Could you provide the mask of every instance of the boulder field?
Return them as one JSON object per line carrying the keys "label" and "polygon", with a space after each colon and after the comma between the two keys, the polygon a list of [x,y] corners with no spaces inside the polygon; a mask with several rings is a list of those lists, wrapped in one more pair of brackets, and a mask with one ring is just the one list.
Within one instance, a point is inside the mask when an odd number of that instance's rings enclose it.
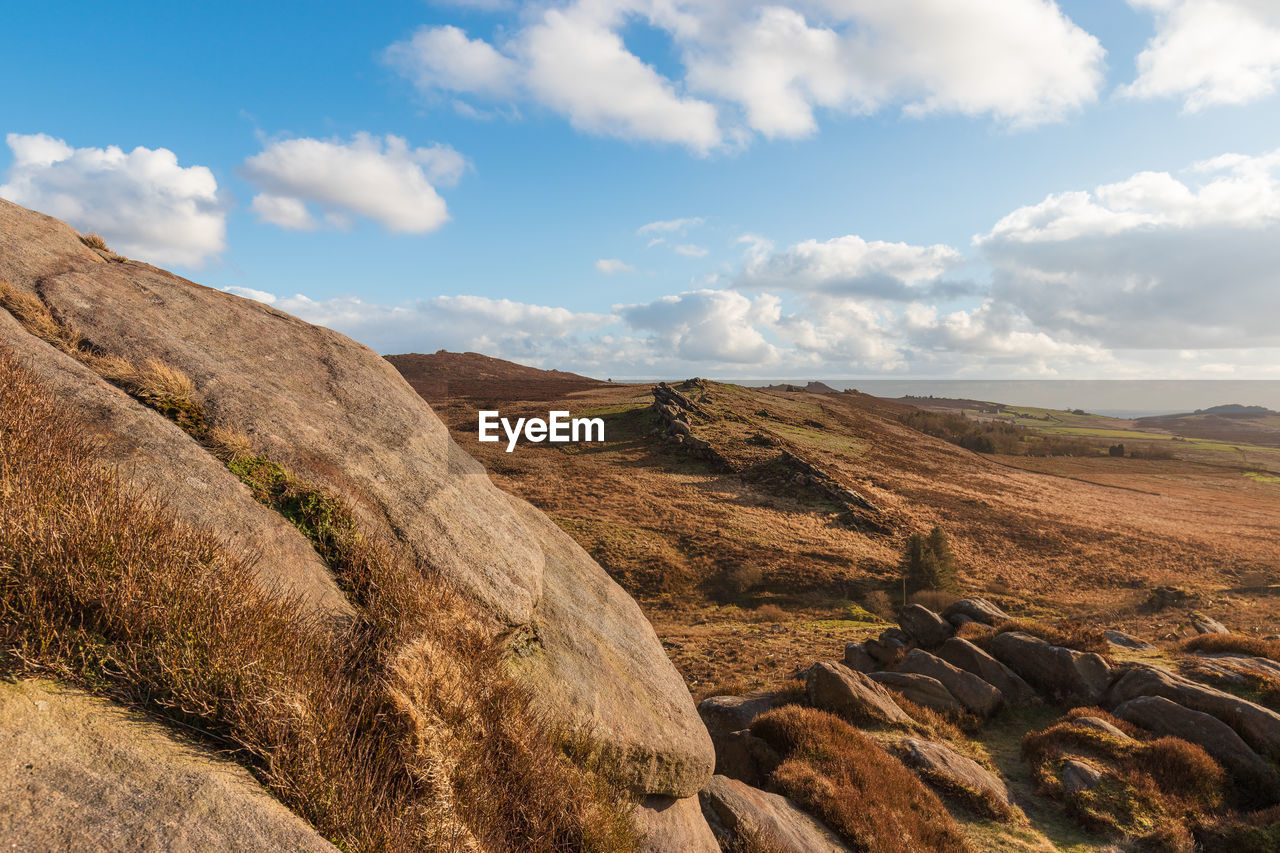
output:
{"label": "boulder field", "polygon": [[[574,542],[537,509],[496,489],[480,466],[452,440],[443,424],[393,367],[371,350],[333,331],[314,326],[264,304],[201,286],[144,263],[112,259],[84,244],[74,228],[0,199],[0,279],[20,294],[40,300],[59,323],[75,328],[96,354],[142,364],[152,359],[191,377],[210,429],[224,428],[247,436],[272,460],[286,460],[292,471],[348,499],[359,519],[413,559],[432,567],[474,603],[493,631],[511,639],[511,663],[551,722],[591,734],[609,765],[642,797],[680,801],[698,795],[711,776],[715,758],[711,740],[680,677],[636,603]],[[147,490],[193,525],[214,528],[245,554],[270,555],[259,563],[266,584],[298,594],[327,619],[347,619],[353,608],[307,540],[286,520],[254,501],[248,489],[190,435],[58,349],[27,331],[8,311],[0,310],[0,344],[102,433],[107,455],[126,481]],[[642,812],[642,825],[669,850],[696,849],[708,837],[703,826],[688,848],[681,846],[679,826],[697,825],[697,800],[673,809],[669,802]]]}

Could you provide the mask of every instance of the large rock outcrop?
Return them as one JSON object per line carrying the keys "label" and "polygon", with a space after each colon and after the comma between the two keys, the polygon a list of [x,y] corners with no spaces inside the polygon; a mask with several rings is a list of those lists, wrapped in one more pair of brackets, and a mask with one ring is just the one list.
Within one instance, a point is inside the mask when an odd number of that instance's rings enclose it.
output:
{"label": "large rock outcrop", "polygon": [[819,662],[805,672],[806,691],[809,702],[813,707],[831,712],[857,723],[912,726],[913,721],[895,701],[890,691],[866,675],[834,662]]}
{"label": "large rock outcrop", "polygon": [[998,635],[991,641],[991,649],[994,656],[1031,684],[1058,699],[1089,705],[1099,704],[1112,680],[1111,666],[1100,655],[1052,645],[1039,638],[1020,632],[1007,632]]}
{"label": "large rock outcrop", "polygon": [[979,676],[957,667],[932,654],[919,649],[914,649],[906,655],[899,667],[899,672],[920,674],[937,680],[970,712],[982,717],[987,717],[999,710],[1004,705],[1004,697],[1000,691]]}
{"label": "large rock outcrop", "polygon": [[950,638],[935,651],[938,657],[954,666],[978,676],[1001,692],[1006,702],[1012,705],[1031,702],[1036,699],[1035,690],[1023,679],[1007,667],[967,640],[960,638]]}
{"label": "large rock outcrop", "polygon": [[[463,590],[513,643],[515,665],[552,721],[590,731],[640,793],[687,797],[698,792],[713,772],[713,747],[684,685],[638,607],[586,553],[536,509],[494,488],[480,465],[453,442],[443,424],[389,363],[361,344],[265,305],[197,285],[141,262],[108,263],[65,224],[0,200],[0,278],[42,301],[62,323],[73,323],[97,352],[141,363],[153,358],[191,377],[211,425],[250,434],[258,450],[349,499],[360,519]],[[60,374],[90,412],[114,411],[102,424],[113,440],[131,441],[119,462],[122,473],[145,486],[180,457],[178,492],[193,492],[172,505],[181,517],[198,525],[222,516],[221,500],[237,501],[239,514],[227,514],[249,545],[272,554],[286,531],[242,499],[248,496],[211,460],[200,462],[201,446],[42,343],[23,334],[3,311],[3,341],[30,367]],[[289,571],[335,609],[344,605],[297,541],[279,549],[297,564]],[[205,490],[193,483],[207,475]]]}
{"label": "large rock outcrop", "polygon": [[709,823],[728,850],[766,850],[772,853],[847,853],[848,849],[837,836],[819,821],[798,808],[787,798],[751,787],[738,781],[717,775],[713,777],[702,797],[703,809]]}
{"label": "large rock outcrop", "polygon": [[0,836],[5,848],[36,853],[78,850],[163,853],[178,850],[249,850],[288,853],[335,853],[336,848],[267,793],[246,769],[178,738],[162,725],[85,694],[44,682],[0,683]]}
{"label": "large rock outcrop", "polygon": [[1190,680],[1160,668],[1147,666],[1131,669],[1118,679],[1108,692],[1107,700],[1113,708],[1141,696],[1159,696],[1190,709],[1213,716],[1230,726],[1251,746],[1260,753],[1274,759],[1280,759],[1280,714],[1249,701],[1217,689]]}

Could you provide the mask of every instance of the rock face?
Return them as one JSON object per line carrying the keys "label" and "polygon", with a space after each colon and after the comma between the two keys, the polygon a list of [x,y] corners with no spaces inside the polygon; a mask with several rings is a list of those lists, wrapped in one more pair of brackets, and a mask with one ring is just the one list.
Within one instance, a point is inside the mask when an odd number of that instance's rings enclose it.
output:
{"label": "rock face", "polygon": [[[639,608],[578,545],[536,509],[495,489],[480,466],[451,440],[443,424],[389,363],[356,342],[253,301],[199,286],[137,261],[111,264],[81,243],[77,232],[62,223],[0,200],[0,278],[41,299],[61,321],[73,323],[99,352],[141,363],[152,357],[192,378],[210,425],[248,433],[266,455],[346,497],[364,522],[453,582],[523,651],[514,663],[551,719],[572,728],[588,729],[640,793],[690,797],[702,788],[713,768],[714,750],[686,689]],[[120,432],[163,435],[159,446],[135,441],[120,470],[145,485],[149,463],[170,472],[175,452],[193,460],[204,452],[193,440],[164,427],[163,419],[61,361],[52,347],[16,332],[4,313],[6,339],[22,340],[24,364],[39,361],[59,368],[97,410],[120,410]],[[209,460],[207,486],[197,487],[198,461],[180,469],[190,500],[174,507],[185,520],[201,525],[223,512],[215,503],[238,490]],[[251,545],[288,532],[252,515],[245,501],[242,516],[227,515]],[[314,562],[295,547],[298,581],[317,588],[316,597],[342,606]],[[153,422],[148,433],[125,420]]]}
{"label": "rock face", "polygon": [[982,717],[987,717],[999,710],[1004,704],[1003,694],[995,687],[977,675],[956,667],[934,655],[919,649],[914,649],[906,655],[899,668],[900,672],[921,674],[938,680],[967,711]]}
{"label": "rock face", "polygon": [[805,672],[807,696],[811,705],[822,710],[826,710],[856,722],[884,723],[908,725],[913,721],[896,703],[888,690],[865,675],[833,662],[820,662]]}
{"label": "rock face", "polygon": [[1005,783],[998,777],[975,761],[943,744],[914,738],[907,738],[897,743],[893,750],[905,764],[951,797],[959,800],[981,814],[998,819],[1007,819],[1012,813],[1012,797]]}
{"label": "rock face", "polygon": [[1008,632],[996,635],[991,644],[994,656],[1035,687],[1058,698],[1088,705],[1099,704],[1111,681],[1111,666],[1099,655],[1052,645],[1038,638],[1022,632]]}
{"label": "rock face", "polygon": [[859,642],[850,642],[846,644],[843,663],[851,669],[865,673],[870,672],[877,668],[877,660],[870,655],[865,643]]}
{"label": "rock face", "polygon": [[1280,714],[1246,700],[1154,667],[1141,667],[1129,671],[1116,681],[1108,693],[1107,700],[1114,708],[1141,696],[1160,696],[1192,710],[1210,715],[1227,724],[1258,752],[1273,759],[1280,758]]}
{"label": "rock face", "polygon": [[747,730],[721,735],[713,735],[716,751],[716,774],[728,777],[756,787],[764,787],[769,776],[781,762],[781,758],[773,747]]}
{"label": "rock face", "polygon": [[1060,777],[1064,790],[1070,794],[1074,794],[1090,790],[1098,786],[1104,780],[1104,774],[1098,769],[1086,761],[1076,758],[1068,758],[1063,761],[1060,772]]}
{"label": "rock face", "polygon": [[246,769],[175,738],[165,727],[87,695],[43,682],[0,683],[0,835],[6,847],[36,853],[75,850],[115,851],[246,850],[333,853],[337,850],[311,827],[271,797]]}
{"label": "rock face", "polygon": [[246,554],[271,554],[271,559],[258,562],[258,569],[267,584],[277,584],[289,592],[301,596],[317,608],[345,619],[355,612],[327,568],[305,536],[281,516],[258,503],[239,479],[176,426],[107,382],[74,359],[27,333],[8,312],[0,308],[0,343],[59,398],[84,415],[104,439],[102,457],[124,472],[132,483],[158,497],[193,525],[216,528],[232,548]]}
{"label": "rock face", "polygon": [[702,701],[697,707],[700,716],[712,736],[734,732],[748,728],[755,719],[784,703],[784,697],[779,693],[761,691],[753,693],[710,697]]}
{"label": "rock face", "polygon": [[969,597],[953,603],[943,610],[942,617],[958,625],[956,618],[962,616],[972,621],[994,626],[1011,619],[1003,610],[985,599],[980,597]]}
{"label": "rock face", "polygon": [[903,630],[923,648],[932,648],[940,644],[953,635],[955,630],[953,625],[934,612],[918,604],[911,604],[902,610],[899,616],[899,623]]}
{"label": "rock face", "polygon": [[1160,735],[1171,735],[1198,745],[1238,779],[1254,785],[1276,785],[1275,771],[1237,735],[1232,728],[1209,714],[1189,709],[1161,696],[1141,696],[1121,703],[1114,710],[1115,715]]}
{"label": "rock face", "polygon": [[1189,616],[1192,626],[1199,634],[1229,634],[1230,632],[1228,628],[1218,621],[1199,611],[1192,611]]}
{"label": "rock face", "polygon": [[699,797],[690,797],[677,799],[659,796],[649,796],[633,811],[633,820],[641,840],[636,853],[720,853],[720,847],[702,813]]}
{"label": "rock face", "polygon": [[939,711],[959,713],[966,709],[947,689],[941,682],[929,676],[902,672],[879,672],[868,675],[872,680],[899,693],[910,702]]}
{"label": "rock face", "polygon": [[716,775],[701,796],[704,813],[716,836],[723,840],[726,849],[754,849],[747,845],[754,841],[766,850],[782,853],[847,853],[848,849],[837,836],[816,819],[799,809],[787,798],[753,788],[740,782]]}
{"label": "rock face", "polygon": [[937,656],[944,661],[981,678],[1001,692],[1006,702],[1012,705],[1028,703],[1037,700],[1035,690],[1023,679],[1003,664],[972,643],[961,638],[951,638],[936,650]]}

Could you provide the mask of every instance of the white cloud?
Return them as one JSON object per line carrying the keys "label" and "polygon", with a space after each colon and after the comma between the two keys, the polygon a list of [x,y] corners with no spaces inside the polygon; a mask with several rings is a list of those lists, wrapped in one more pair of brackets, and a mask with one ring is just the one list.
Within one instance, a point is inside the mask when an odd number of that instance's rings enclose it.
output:
{"label": "white cloud", "polygon": [[1142,172],[1113,185],[1052,195],[1041,202],[1012,212],[974,241],[995,267],[994,296],[1018,308],[1049,334],[1067,334],[1118,348],[1200,348],[1280,345],[1280,290],[1275,287],[1275,271],[1280,268],[1280,155],[1279,151],[1256,157],[1229,154],[1194,166],[1182,180],[1166,173]]}
{"label": "white cloud", "polygon": [[658,354],[668,359],[717,364],[734,364],[765,365],[777,359],[779,353],[776,347],[767,341],[756,325],[777,322],[778,303],[775,297],[764,295],[753,300],[733,291],[721,290],[699,290],[663,297],[650,303],[615,306],[614,310],[631,328],[653,333]]}
{"label": "white cloud", "polygon": [[674,233],[684,234],[687,230],[703,225],[705,221],[701,216],[668,220],[661,220],[648,223],[637,229],[637,235],[644,236],[659,233],[669,234]]}
{"label": "white cloud", "polygon": [[62,140],[43,134],[25,135],[12,133],[5,137],[14,157],[0,194],[12,201],[65,220],[80,230],[97,232],[119,253],[157,263],[198,266],[225,248],[225,208],[218,198],[216,181],[210,169],[200,166],[181,167],[175,154],[165,148],[149,149],[140,146],[127,153],[115,145],[104,148],[74,148]]}
{"label": "white cloud", "polygon": [[738,286],[755,289],[765,288],[861,295],[889,299],[914,299],[925,295],[923,285],[936,285],[943,274],[961,264],[962,256],[957,250],[941,244],[926,246],[865,240],[855,234],[822,241],[807,240],[775,253],[770,243],[753,238],[741,238],[750,244],[747,261],[737,279]]}
{"label": "white cloud", "polygon": [[[1096,39],[1071,22],[1052,0],[896,0],[801,0],[773,5],[697,0],[571,0],[525,13],[501,45],[473,39],[454,27],[427,28],[388,50],[393,65],[422,89],[462,92],[481,97],[526,98],[563,114],[575,127],[592,133],[684,145],[698,154],[743,143],[753,130],[769,137],[804,137],[816,131],[819,108],[848,114],[871,113],[895,104],[914,117],[938,112],[991,116],[1005,124],[1024,125],[1056,120],[1097,99],[1105,53]],[[682,64],[680,79],[669,79],[627,49],[620,32],[636,19],[665,32]],[[525,81],[521,91],[512,91],[513,75]]]}
{"label": "white cloud", "polygon": [[705,257],[710,252],[705,247],[694,244],[681,244],[673,247],[674,252],[686,257],[697,258]]}
{"label": "white cloud", "polygon": [[573,358],[568,354],[584,343],[579,336],[616,321],[612,315],[573,312],[566,309],[470,295],[435,297],[387,307],[351,295],[316,301],[301,294],[285,297],[245,287],[228,287],[225,291],[260,301],[310,322],[342,332],[382,353],[431,352],[442,348],[457,351],[476,351],[495,356],[536,362],[545,358]]}
{"label": "white cloud", "polygon": [[1138,98],[1182,97],[1185,109],[1194,112],[1215,104],[1244,104],[1273,94],[1280,79],[1280,6],[1271,0],[1130,0],[1130,6],[1151,11],[1156,19],[1156,34],[1137,58],[1138,78],[1122,92]]}
{"label": "white cloud", "polygon": [[394,231],[416,233],[431,231],[448,221],[447,207],[434,186],[455,184],[466,167],[466,160],[449,146],[437,145],[427,148],[410,148],[405,139],[390,134],[384,138],[358,132],[350,142],[301,138],[273,142],[244,163],[243,174],[262,191],[253,201],[253,209],[266,221],[288,228],[310,228],[318,226],[307,205],[316,205],[331,223],[342,226],[351,215],[367,217]]}
{"label": "white cloud", "polygon": [[469,39],[463,30],[453,26],[421,27],[409,40],[394,43],[384,51],[384,59],[394,68],[420,88],[426,90],[437,88],[457,92],[467,92],[508,98],[516,92],[519,70],[516,62],[500,53],[485,41]]}
{"label": "white cloud", "polygon": [[610,258],[608,259],[600,259],[595,262],[595,268],[603,274],[608,275],[635,271],[634,267],[616,258]]}

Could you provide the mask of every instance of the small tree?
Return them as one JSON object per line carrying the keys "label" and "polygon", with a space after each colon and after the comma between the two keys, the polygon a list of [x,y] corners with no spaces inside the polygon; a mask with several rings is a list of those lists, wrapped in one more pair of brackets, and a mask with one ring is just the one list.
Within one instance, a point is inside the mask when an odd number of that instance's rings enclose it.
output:
{"label": "small tree", "polygon": [[904,606],[906,593],[926,590],[952,591],[958,588],[958,576],[954,556],[945,532],[936,525],[927,537],[919,533],[914,533],[909,536],[904,546],[901,568],[904,582]]}

